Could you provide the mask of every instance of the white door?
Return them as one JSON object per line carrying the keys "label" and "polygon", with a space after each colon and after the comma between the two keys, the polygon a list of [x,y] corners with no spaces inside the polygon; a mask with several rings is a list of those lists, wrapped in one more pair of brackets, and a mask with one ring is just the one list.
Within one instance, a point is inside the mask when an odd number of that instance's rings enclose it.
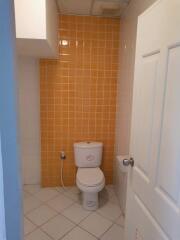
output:
{"label": "white door", "polygon": [[134,90],[133,105],[132,126],[130,150],[130,156],[134,158],[135,163],[134,167],[130,169],[128,179],[128,192],[125,240],[180,240],[180,0],[160,0],[139,17],[138,26],[135,69]]}

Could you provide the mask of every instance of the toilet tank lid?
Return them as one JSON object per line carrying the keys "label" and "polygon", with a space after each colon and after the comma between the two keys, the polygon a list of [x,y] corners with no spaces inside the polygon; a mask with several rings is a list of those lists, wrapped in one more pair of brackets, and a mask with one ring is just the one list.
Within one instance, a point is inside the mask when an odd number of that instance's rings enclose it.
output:
{"label": "toilet tank lid", "polygon": [[80,142],[74,143],[74,147],[87,148],[102,147],[103,145],[103,143],[99,142],[93,142],[88,141],[84,142]]}

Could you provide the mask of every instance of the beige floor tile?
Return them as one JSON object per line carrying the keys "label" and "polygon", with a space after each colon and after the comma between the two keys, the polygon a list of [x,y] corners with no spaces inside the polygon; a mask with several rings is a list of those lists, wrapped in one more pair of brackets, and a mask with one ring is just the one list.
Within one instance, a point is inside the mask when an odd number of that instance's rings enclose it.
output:
{"label": "beige floor tile", "polygon": [[38,207],[42,204],[42,201],[39,200],[33,196],[31,197],[27,197],[29,198],[24,199],[23,204],[24,210],[24,214],[26,214],[32,210]]}
{"label": "beige floor tile", "polygon": [[63,238],[61,239],[64,240],[96,240],[97,238],[93,236],[84,230],[78,227],[76,227]]}
{"label": "beige floor tile", "polygon": [[79,204],[80,200],[80,191],[76,186],[72,187],[68,187],[64,190],[62,187],[50,188],[42,188],[38,185],[24,185],[24,212],[25,216],[24,223],[24,228],[25,240],[67,240],[94,240],[98,239],[107,240],[123,240],[124,224],[124,218],[121,213],[117,198],[112,185],[108,185],[100,194],[100,208],[95,212],[91,212],[84,210],[81,204]]}
{"label": "beige floor tile", "polygon": [[60,239],[62,237],[74,227],[75,225],[62,215],[59,215],[52,219],[41,227],[47,234],[56,240]]}
{"label": "beige floor tile", "polygon": [[25,237],[25,240],[51,240],[53,239],[49,237],[49,236],[39,229],[36,230]]}
{"label": "beige floor tile", "polygon": [[58,194],[59,196],[59,192],[57,190],[49,188],[44,188],[42,189],[37,193],[34,195],[35,197],[44,202],[50,201],[48,200],[55,198]]}
{"label": "beige floor tile", "polygon": [[30,233],[36,229],[36,226],[26,218],[24,218],[24,235],[26,235]]}
{"label": "beige floor tile", "polygon": [[31,194],[34,194],[40,191],[41,190],[40,185],[24,185],[24,187],[23,187],[25,191]]}
{"label": "beige floor tile", "polygon": [[120,215],[121,215],[121,211],[119,206],[110,202],[107,203],[103,206],[98,209],[97,212],[101,215],[110,220],[113,221],[117,220]]}
{"label": "beige floor tile", "polygon": [[122,228],[119,226],[115,224],[116,225],[114,225],[100,238],[103,240],[123,240],[124,238],[124,232],[123,228]]}
{"label": "beige floor tile", "polygon": [[82,206],[78,204],[73,204],[73,205],[69,207],[62,212],[62,214],[68,218],[72,221],[76,223],[77,224],[90,214],[91,212],[84,210]]}
{"label": "beige floor tile", "polygon": [[78,193],[74,193],[70,191],[66,191],[68,192],[64,192],[63,194],[68,197],[77,202],[81,201],[80,200],[80,193],[76,194]]}
{"label": "beige floor tile", "polygon": [[116,225],[117,224],[123,227],[125,226],[125,218],[122,214],[116,221]]}
{"label": "beige floor tile", "polygon": [[40,226],[56,215],[57,215],[57,212],[52,209],[49,207],[45,205],[42,205],[36,209],[32,211],[26,215],[29,220],[35,224],[35,225]]}
{"label": "beige floor tile", "polygon": [[50,207],[59,212],[60,212],[65,209],[71,206],[74,202],[74,201],[67,197],[62,194],[59,194],[61,195],[57,195],[59,196],[53,199],[46,203],[50,206]]}
{"label": "beige floor tile", "polygon": [[100,237],[104,232],[108,230],[112,224],[112,222],[95,213],[93,213],[83,221],[80,224],[80,226],[84,229],[97,237]]}

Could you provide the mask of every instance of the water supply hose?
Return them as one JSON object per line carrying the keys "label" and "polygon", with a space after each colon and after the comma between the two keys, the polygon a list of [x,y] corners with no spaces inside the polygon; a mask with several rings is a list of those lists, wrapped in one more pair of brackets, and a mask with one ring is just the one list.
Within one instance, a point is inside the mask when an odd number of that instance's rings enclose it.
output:
{"label": "water supply hose", "polygon": [[64,183],[63,171],[64,169],[64,160],[66,159],[65,152],[63,151],[61,151],[60,157],[61,165],[61,169],[60,173],[61,177],[61,186],[62,186],[65,191],[66,189]]}

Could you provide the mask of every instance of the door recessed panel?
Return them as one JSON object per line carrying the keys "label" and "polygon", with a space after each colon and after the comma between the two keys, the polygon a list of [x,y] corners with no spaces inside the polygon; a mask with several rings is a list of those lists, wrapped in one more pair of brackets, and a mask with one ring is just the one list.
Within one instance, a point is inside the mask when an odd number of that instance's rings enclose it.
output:
{"label": "door recessed panel", "polygon": [[151,212],[144,204],[141,200],[137,195],[135,195],[134,200],[136,208],[136,213],[138,216],[139,218],[137,223],[136,221],[136,236],[141,237],[140,239],[145,240],[170,240],[170,238],[165,233],[154,218]]}
{"label": "door recessed panel", "polygon": [[157,185],[161,190],[167,198],[171,199],[177,205],[179,200],[180,186],[180,126],[180,46],[175,46],[169,50],[168,59],[167,74],[166,85],[165,98],[163,119],[162,126],[161,141],[159,158],[157,176]]}
{"label": "door recessed panel", "polygon": [[158,71],[159,52],[154,53],[146,55],[141,57],[141,67],[139,70],[138,84],[138,88],[136,93],[137,95],[135,119],[136,124],[135,131],[135,135],[136,147],[134,150],[134,157],[136,160],[136,166],[143,176],[148,178],[149,172],[149,164],[151,156],[152,136],[153,118],[154,106],[156,91],[156,84]]}

